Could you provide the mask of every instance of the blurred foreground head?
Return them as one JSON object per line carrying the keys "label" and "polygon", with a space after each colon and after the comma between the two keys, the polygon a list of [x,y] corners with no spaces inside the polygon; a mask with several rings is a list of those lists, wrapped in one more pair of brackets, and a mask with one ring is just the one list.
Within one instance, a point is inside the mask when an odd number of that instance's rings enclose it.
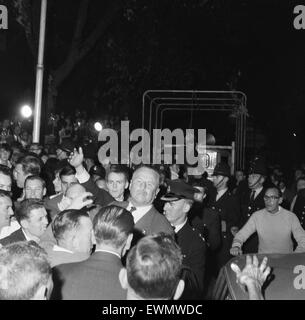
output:
{"label": "blurred foreground head", "polygon": [[25,242],[17,242],[0,249],[0,300],[41,300],[48,299],[53,288],[53,284],[51,274],[51,268],[48,261],[46,252],[33,241]]}
{"label": "blurred foreground head", "polygon": [[123,268],[120,273],[120,279],[122,287],[127,290],[127,299],[131,300],[142,299],[148,300],[151,299],[160,299],[164,300],[173,299],[179,299],[184,289],[184,281],[180,279],[182,264],[182,255],[180,249],[171,236],[161,233],[154,235],[150,235],[143,238],[131,249],[127,257],[126,268]]}

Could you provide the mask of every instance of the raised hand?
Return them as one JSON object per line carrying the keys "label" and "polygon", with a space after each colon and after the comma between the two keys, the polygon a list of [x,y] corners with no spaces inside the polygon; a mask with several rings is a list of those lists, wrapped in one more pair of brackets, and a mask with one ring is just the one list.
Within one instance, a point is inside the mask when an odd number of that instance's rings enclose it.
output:
{"label": "raised hand", "polygon": [[87,197],[91,197],[93,196],[92,193],[88,192],[83,193],[81,196],[74,199],[71,203],[67,209],[74,209],[79,210],[83,208],[88,205],[91,205],[93,202],[93,200]]}
{"label": "raised hand", "polygon": [[83,151],[81,147],[80,148],[79,146],[78,151],[75,147],[74,150],[70,155],[69,158],[69,162],[73,167],[77,168],[81,166],[83,166],[82,165],[84,158]]}
{"label": "raised hand", "polygon": [[267,261],[269,260],[265,256],[260,266],[256,255],[253,256],[253,262],[251,256],[247,254],[246,259],[246,264],[243,270],[241,271],[239,267],[234,263],[231,264],[231,268],[235,273],[237,278],[237,282],[248,287],[249,285],[253,285],[258,286],[260,289],[270,273],[271,270],[269,266],[267,266]]}

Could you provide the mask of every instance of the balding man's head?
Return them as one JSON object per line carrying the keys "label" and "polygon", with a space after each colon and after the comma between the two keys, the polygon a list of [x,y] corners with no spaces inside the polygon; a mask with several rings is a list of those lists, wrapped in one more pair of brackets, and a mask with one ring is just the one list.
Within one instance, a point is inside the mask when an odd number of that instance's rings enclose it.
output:
{"label": "balding man's head", "polygon": [[71,185],[67,190],[66,193],[66,197],[67,197],[72,200],[76,199],[78,197],[82,196],[86,191],[86,189],[81,185],[76,183],[76,184]]}

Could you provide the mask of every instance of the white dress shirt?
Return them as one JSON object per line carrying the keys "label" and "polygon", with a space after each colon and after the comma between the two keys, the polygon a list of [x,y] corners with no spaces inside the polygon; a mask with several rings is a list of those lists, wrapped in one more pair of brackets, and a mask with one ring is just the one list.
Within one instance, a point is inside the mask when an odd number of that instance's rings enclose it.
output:
{"label": "white dress shirt", "polygon": [[[134,219],[134,223],[136,223],[152,208],[152,205],[147,205],[149,206],[137,207],[136,206],[136,211],[135,209],[132,213]],[[126,209],[129,211],[130,211],[132,207],[135,207],[130,201]]]}
{"label": "white dress shirt", "polygon": [[187,222],[187,217],[184,222],[176,226],[174,226],[175,228],[175,233],[178,233],[184,226]]}

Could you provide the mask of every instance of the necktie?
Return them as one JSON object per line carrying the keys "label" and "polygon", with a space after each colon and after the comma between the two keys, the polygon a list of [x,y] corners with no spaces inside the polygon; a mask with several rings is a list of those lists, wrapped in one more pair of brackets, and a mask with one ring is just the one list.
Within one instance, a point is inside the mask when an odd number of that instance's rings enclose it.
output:
{"label": "necktie", "polygon": [[253,202],[255,199],[255,190],[253,190],[250,197],[250,202]]}
{"label": "necktie", "polygon": [[134,212],[136,209],[136,207],[132,206],[129,211],[130,211],[130,213]]}

